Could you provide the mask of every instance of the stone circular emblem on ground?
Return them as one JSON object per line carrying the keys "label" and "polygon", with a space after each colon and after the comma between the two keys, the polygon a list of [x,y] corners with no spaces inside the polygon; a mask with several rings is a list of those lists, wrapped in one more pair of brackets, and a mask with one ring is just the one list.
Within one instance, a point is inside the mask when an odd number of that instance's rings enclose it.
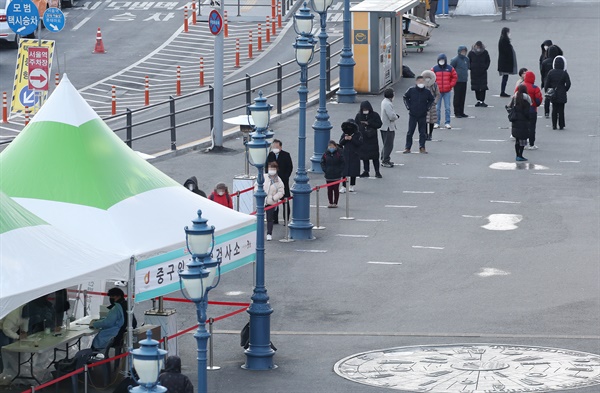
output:
{"label": "stone circular emblem on ground", "polygon": [[359,353],[340,360],[333,366],[336,373],[346,379],[363,384],[406,391],[439,393],[466,392],[551,392],[600,385],[600,355],[565,349],[527,346],[515,346],[499,344],[454,344],[450,345],[400,347]]}

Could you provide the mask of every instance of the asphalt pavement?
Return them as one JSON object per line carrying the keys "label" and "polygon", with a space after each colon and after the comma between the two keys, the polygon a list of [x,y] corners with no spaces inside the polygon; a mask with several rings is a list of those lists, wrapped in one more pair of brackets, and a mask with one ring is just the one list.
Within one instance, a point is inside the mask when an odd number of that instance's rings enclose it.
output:
{"label": "asphalt pavement", "polygon": [[[423,54],[412,52],[403,60],[416,74],[433,66],[439,53],[453,57],[459,44],[469,47],[479,39],[485,44],[493,61],[489,73],[488,108],[474,108],[474,93],[467,91],[467,119],[452,119],[452,130],[435,130],[434,141],[426,143],[429,154],[402,154],[408,117],[400,96],[415,82],[405,79],[393,86],[396,93],[395,107],[401,115],[392,158],[395,168],[382,168],[383,179],[357,179],[356,193],[349,194],[351,220],[343,220],[346,196],[342,194],[339,209],[320,208],[322,231],[313,230],[314,241],[282,243],[286,227],[275,225],[274,240],[266,244],[266,283],[274,312],[271,317],[272,341],[277,346],[274,371],[254,372],[241,369],[245,356],[239,344],[239,332],[249,318],[243,313],[215,323],[215,364],[222,368],[209,373],[209,392],[312,392],[343,393],[381,392],[402,386],[386,386],[371,374],[359,383],[339,377],[332,368],[341,359],[361,352],[405,346],[488,343],[521,348],[545,347],[569,350],[581,359],[581,352],[600,355],[600,156],[599,75],[589,67],[600,62],[598,51],[600,4],[589,1],[557,0],[550,4],[540,1],[508,14],[509,21],[500,21],[500,16],[442,18]],[[495,70],[498,37],[503,26],[510,27],[519,67],[528,67],[537,73],[541,42],[550,38],[564,50],[572,83],[566,110],[566,130],[551,130],[549,119],[537,119],[537,150],[524,152],[529,161],[516,166],[504,99],[499,97],[500,78]],[[195,174],[202,189],[209,191],[220,180],[230,184],[233,177],[243,172],[244,165],[241,139],[227,139],[224,153],[191,152],[154,161],[156,167],[180,182]],[[562,391],[570,388],[568,380],[587,381],[577,392],[598,393],[600,364],[593,363],[569,374],[561,384],[535,385],[531,378],[542,376],[533,365],[516,391]],[[252,265],[224,274],[218,288],[211,292],[211,300],[249,301],[253,283]],[[298,112],[272,123],[275,134],[297,164],[298,139]],[[356,104],[328,104],[333,139],[339,139],[341,122],[356,115],[359,101],[370,100],[377,109],[383,97],[358,95]],[[196,383],[196,345],[191,333],[178,340],[185,373]],[[167,304],[178,310],[180,329],[194,325],[195,314],[191,306]],[[209,315],[216,316],[232,311],[226,307],[210,306]],[[312,154],[312,131],[308,129],[306,162]],[[321,175],[309,174],[312,187],[325,182]],[[312,125],[317,106],[308,108],[308,125]],[[425,380],[420,390],[445,391],[434,388]],[[474,391],[465,378],[463,391]],[[515,371],[509,367],[501,372],[509,376]],[[311,220],[315,225],[315,207],[311,208]],[[517,78],[511,75],[508,86],[513,86]],[[135,312],[151,307],[142,303]],[[323,192],[319,204],[327,204]]]}

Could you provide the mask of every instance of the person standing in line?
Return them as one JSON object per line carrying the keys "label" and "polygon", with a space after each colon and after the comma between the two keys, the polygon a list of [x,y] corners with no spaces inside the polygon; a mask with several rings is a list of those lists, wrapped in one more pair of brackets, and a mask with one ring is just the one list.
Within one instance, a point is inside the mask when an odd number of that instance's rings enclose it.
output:
{"label": "person standing in line", "polygon": [[451,61],[451,66],[456,70],[457,76],[457,81],[454,87],[454,98],[453,102],[455,117],[458,118],[467,118],[468,116],[464,111],[468,78],[470,66],[470,61],[467,55],[467,47],[462,45],[458,47],[457,54]]}
{"label": "person standing in line", "polygon": [[[293,173],[293,164],[290,153],[282,149],[282,142],[278,139],[274,139],[271,146],[271,150],[267,158],[267,163],[266,168],[268,167],[268,163],[273,162],[277,162],[279,168],[277,173],[279,177],[283,182],[285,190],[284,198],[289,198],[291,195],[289,183],[289,180]],[[288,223],[289,222],[290,214],[290,206],[288,201],[283,204],[283,209],[286,213]],[[279,207],[276,207],[274,214],[274,224],[279,224],[278,218],[279,212]]]}
{"label": "person standing in line", "polygon": [[516,113],[515,118],[511,120],[511,130],[512,134],[515,139],[515,143],[516,161],[528,161],[523,155],[524,148],[527,144],[527,140],[529,133],[529,119],[531,115],[530,108],[531,102],[530,98],[527,94],[527,88],[525,85],[521,85],[513,97],[507,108],[512,108]]}
{"label": "person standing in line", "polygon": [[477,41],[472,47],[472,48],[468,55],[470,63],[471,81],[471,90],[475,92],[475,95],[477,102],[474,107],[485,107],[489,106],[485,103],[486,93],[488,89],[487,72],[491,63],[491,60],[489,54],[484,45],[481,41]]}
{"label": "person standing in line", "polygon": [[425,148],[426,138],[426,118],[427,114],[434,102],[434,98],[430,91],[425,88],[425,82],[423,76],[416,76],[415,85],[407,90],[403,97],[405,106],[409,112],[409,121],[404,154],[410,153],[415,129],[418,124],[419,136],[419,153],[428,154]]}
{"label": "person standing in line", "polygon": [[390,159],[391,152],[393,151],[396,128],[396,120],[400,117],[395,111],[393,106],[394,90],[388,87],[384,92],[384,98],[381,103],[381,114],[382,124],[380,132],[382,140],[381,165],[384,167],[393,168],[394,164]]}
{"label": "person standing in line", "polygon": [[185,375],[181,373],[181,359],[177,356],[169,356],[166,360],[164,370],[159,376],[158,380],[161,386],[167,388],[168,393],[193,393],[194,389],[190,379]]}
{"label": "person standing in line", "polygon": [[558,47],[558,51],[557,55],[563,55],[562,49],[556,45],[553,44],[552,40],[545,40],[541,45],[541,54],[539,60],[540,73],[542,70],[542,64],[544,60],[548,58],[548,51],[551,46],[556,46],[557,49]]}
{"label": "person standing in line", "polygon": [[[542,61],[541,70],[541,88],[547,91],[545,84],[546,78],[549,72],[553,69],[554,60],[558,55],[562,56],[562,51],[557,45],[553,45],[548,48],[546,59]],[[544,104],[544,114],[546,119],[550,118],[550,105],[552,101],[547,99]]]}
{"label": "person standing in line", "polygon": [[538,106],[542,104],[543,98],[541,91],[539,87],[535,85],[535,74],[530,71],[526,71],[524,77],[523,85],[525,85],[527,89],[527,94],[531,100],[530,111],[531,111],[529,119],[529,132],[528,136],[529,140],[529,145],[524,148],[530,150],[535,150],[539,148],[535,145],[536,135],[537,111]]}
{"label": "person standing in line", "polygon": [[233,209],[232,199],[229,193],[228,188],[225,183],[221,182],[215,186],[215,188],[208,198],[213,201],[228,208]]}
{"label": "person standing in line", "polygon": [[[266,194],[265,203],[265,207],[277,204],[285,195],[285,190],[284,183],[278,175],[278,166],[277,162],[273,161],[268,163],[267,171],[267,175],[265,178],[263,187]],[[267,233],[266,240],[271,242],[275,213],[274,208],[266,209],[265,208],[267,221]],[[255,183],[254,189],[256,193],[258,189],[258,183]]]}
{"label": "person standing in line", "polygon": [[[343,177],[350,177],[350,184],[348,190],[350,192],[355,192],[356,177],[360,175],[360,148],[363,142],[362,137],[359,131],[358,126],[352,118],[342,123],[341,128],[343,133],[338,144],[343,147],[344,164]],[[340,193],[345,193],[347,184],[345,180],[340,190]]]}
{"label": "person standing in line", "polygon": [[[445,128],[451,129],[450,121],[450,101],[452,89],[453,89],[457,82],[458,77],[456,71],[452,66],[447,64],[447,59],[446,55],[442,53],[443,54],[438,55],[437,60],[438,64],[431,69],[436,74],[436,83],[438,84],[440,91],[440,99],[437,104],[437,117],[441,124],[441,106],[443,101],[445,112]],[[439,124],[435,124],[433,128],[439,128]]]}
{"label": "person standing in line", "polygon": [[519,77],[516,82],[514,91],[516,92],[518,89],[519,85],[521,85],[524,81],[525,73],[529,70],[526,68],[520,68],[518,72],[518,75]]}
{"label": "person standing in line", "polygon": [[423,76],[425,82],[425,86],[432,94],[434,98],[434,104],[430,108],[426,116],[427,130],[427,135],[426,140],[431,142],[434,126],[438,122],[436,106],[440,98],[440,93],[439,88],[436,82],[436,78],[435,74],[430,70],[424,70],[421,75]]}
{"label": "person standing in line", "polygon": [[429,19],[431,23],[435,24],[436,29],[438,26],[439,28],[439,24],[436,23],[435,16],[437,12],[438,4],[438,0],[429,0]]}
{"label": "person standing in line", "polygon": [[363,141],[360,149],[360,153],[363,163],[364,170],[359,177],[370,177],[369,173],[370,169],[369,160],[372,160],[376,178],[382,178],[379,168],[380,164],[379,159],[379,148],[377,130],[382,126],[382,122],[378,113],[374,111],[372,106],[369,101],[363,101],[360,105],[360,109],[355,117],[355,121],[358,125]]}
{"label": "person standing in line", "polygon": [[[343,153],[335,141],[331,140],[329,142],[327,151],[322,156],[320,163],[327,183],[335,182],[341,179],[344,168],[344,158]],[[339,197],[339,184],[327,185],[327,192],[329,204],[327,208],[337,208]]]}
{"label": "person standing in line", "polygon": [[510,40],[510,30],[507,26],[501,29],[501,35],[498,44],[498,71],[500,76],[502,76],[500,97],[512,97],[506,93],[506,87],[509,75],[513,75],[517,73],[517,61],[516,54]]}
{"label": "person standing in line", "polygon": [[565,129],[565,116],[564,109],[567,102],[567,93],[571,86],[571,83],[569,75],[567,71],[567,63],[565,58],[559,55],[554,59],[553,68],[548,74],[544,83],[546,95],[548,95],[550,89],[554,89],[554,93],[550,98],[552,101],[552,127],[555,131],[557,127],[557,121],[560,130]]}

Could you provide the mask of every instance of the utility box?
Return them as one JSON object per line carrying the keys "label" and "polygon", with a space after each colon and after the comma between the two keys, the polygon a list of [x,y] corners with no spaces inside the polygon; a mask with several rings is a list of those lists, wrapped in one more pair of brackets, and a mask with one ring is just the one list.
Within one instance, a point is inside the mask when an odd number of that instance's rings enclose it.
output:
{"label": "utility box", "polygon": [[403,51],[402,38],[403,23],[401,18],[405,12],[420,4],[420,0],[365,0],[351,7],[352,23],[352,48],[356,64],[354,70],[354,86],[357,93],[378,94],[390,85],[400,80],[402,73],[402,55]]}

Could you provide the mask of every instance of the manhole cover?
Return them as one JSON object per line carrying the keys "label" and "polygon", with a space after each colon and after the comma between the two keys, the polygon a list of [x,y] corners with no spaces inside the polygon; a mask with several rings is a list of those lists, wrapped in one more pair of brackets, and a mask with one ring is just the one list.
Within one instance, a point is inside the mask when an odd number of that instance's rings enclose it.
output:
{"label": "manhole cover", "polygon": [[600,385],[600,355],[570,350],[541,347],[497,345],[493,344],[454,344],[452,345],[400,347],[361,353],[350,356],[337,362],[334,369],[337,374],[349,380],[363,384],[407,391],[440,393],[445,392],[487,392],[543,392],[558,391]]}

